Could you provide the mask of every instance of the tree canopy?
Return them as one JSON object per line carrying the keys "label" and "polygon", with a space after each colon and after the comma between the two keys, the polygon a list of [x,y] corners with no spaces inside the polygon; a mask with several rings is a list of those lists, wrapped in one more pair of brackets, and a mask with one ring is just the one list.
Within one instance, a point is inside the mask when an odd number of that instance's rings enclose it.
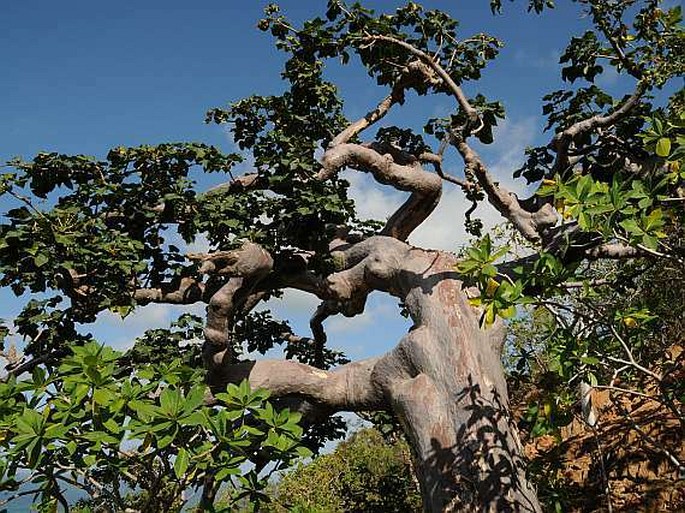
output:
{"label": "tree canopy", "polygon": [[[256,468],[242,483],[256,493],[258,476],[269,458],[290,462],[297,446],[299,414],[313,439],[333,435],[339,427],[329,416],[340,411],[388,411],[398,418],[412,448],[426,511],[540,511],[511,418],[501,355],[504,340],[503,321],[525,308],[540,307],[552,315],[562,379],[594,385],[613,384],[617,373],[644,373],[663,388],[665,375],[641,366],[632,336],[654,317],[646,308],[615,309],[610,323],[599,309],[579,317],[568,292],[581,289],[589,296],[614,278],[603,275],[597,261],[630,261],[619,268],[636,278],[655,265],[683,267],[684,96],[673,84],[683,73],[683,38],[680,7],[664,7],[657,1],[575,1],[592,21],[593,29],[572,38],[560,60],[565,89],[551,92],[541,100],[550,142],[526,151],[524,166],[510,171],[537,187],[531,198],[518,198],[493,174],[475,146],[492,143],[505,107],[475,85],[504,43],[487,34],[463,34],[453,17],[410,1],[390,14],[331,0],[323,15],[296,25],[272,3],[258,25],[285,55],[282,94],[250,96],[207,112],[207,122],[225,124],[241,152],[227,154],[210,145],[189,142],[114,148],[103,158],[52,153],[11,161],[0,179],[0,194],[14,203],[0,226],[0,283],[28,301],[11,329],[24,340],[22,358],[12,358],[6,369],[2,481],[6,489],[18,488],[20,470],[27,469],[48,504],[52,500],[64,481],[92,488],[98,470],[71,463],[77,442],[85,464],[114,458],[127,432],[142,437],[143,455],[151,466],[173,464],[178,486],[203,486],[205,505],[212,501],[217,485],[241,462],[251,460]],[[326,345],[325,320],[335,315],[361,315],[370,292],[378,290],[396,297],[414,325],[388,354],[352,362]],[[85,328],[105,309],[125,315],[148,303],[207,304],[206,319],[186,318],[173,330],[147,332],[122,358],[98,348]],[[464,223],[477,240],[462,256],[407,245],[406,238],[436,210],[444,187],[458,187],[471,205]],[[338,86],[327,78],[326,65],[331,61],[357,64],[388,93],[360,119],[347,119]],[[369,173],[379,184],[407,193],[407,200],[384,222],[359,219],[341,171]],[[287,323],[255,307],[291,288],[312,294],[321,301],[311,316],[311,335],[296,334]],[[423,133],[385,122],[387,113],[422,96],[442,96],[453,104],[441,117],[426,116]],[[510,227],[526,255],[515,258],[483,229],[473,211],[480,202],[490,203]],[[168,378],[155,373],[172,361],[185,372],[202,362],[210,392],[201,398],[198,377]],[[610,68],[631,85],[629,93],[615,99],[597,85],[596,78]],[[198,173],[219,173],[226,182],[207,190],[198,190]],[[250,359],[251,352],[265,353],[277,344],[284,344],[287,360]],[[90,405],[94,435],[77,422],[85,403]],[[530,23],[543,23],[548,1],[531,0],[529,9],[543,15]],[[250,392],[247,382],[287,408],[280,417],[261,392]],[[458,172],[443,168],[448,151],[464,163]],[[202,236],[209,242],[207,251],[190,253],[185,248]],[[668,395],[672,410],[679,411],[682,389]],[[247,158],[253,170],[237,176],[232,170]],[[27,371],[34,374],[30,386],[15,381]],[[76,385],[73,376],[84,373],[90,386]],[[494,14],[506,9],[500,1],[492,1]],[[234,445],[248,447],[236,461]],[[185,418],[203,403],[202,415]],[[171,454],[157,453],[173,442]]]}

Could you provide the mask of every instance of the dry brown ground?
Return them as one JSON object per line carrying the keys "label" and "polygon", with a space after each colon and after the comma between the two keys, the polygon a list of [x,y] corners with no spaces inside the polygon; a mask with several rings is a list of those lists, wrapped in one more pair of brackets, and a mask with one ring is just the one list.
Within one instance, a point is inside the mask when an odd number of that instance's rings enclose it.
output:
{"label": "dry brown ground", "polygon": [[[578,417],[561,431],[560,439],[548,434],[525,442],[525,451],[530,460],[548,470],[547,476],[556,481],[555,489],[564,490],[564,502],[571,512],[608,512],[610,500],[612,512],[685,512],[685,472],[677,467],[666,451],[681,462],[685,462],[685,427],[674,413],[655,399],[603,390],[593,392],[593,401],[599,418],[594,430]],[[670,349],[677,352],[676,360],[681,361],[684,353],[681,347]],[[685,379],[685,368],[675,374],[675,379]],[[647,389],[646,394],[658,398],[657,391]],[[676,407],[684,415],[683,405],[678,403]]]}

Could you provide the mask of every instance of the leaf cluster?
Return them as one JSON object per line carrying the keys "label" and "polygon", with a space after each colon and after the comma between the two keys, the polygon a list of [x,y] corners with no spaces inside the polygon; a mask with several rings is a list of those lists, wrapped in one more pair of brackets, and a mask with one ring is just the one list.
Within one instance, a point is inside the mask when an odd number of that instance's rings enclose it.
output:
{"label": "leaf cluster", "polygon": [[[216,395],[218,406],[206,406],[206,391],[201,372],[173,359],[139,368],[125,377],[118,375],[121,355],[110,348],[92,342],[74,348],[54,373],[37,366],[29,380],[10,379],[0,385],[0,488],[7,493],[32,494],[36,505],[47,507],[63,501],[66,488],[76,487],[100,502],[122,511],[127,507],[136,507],[146,511],[176,511],[183,505],[182,492],[202,486],[210,476],[218,486],[228,482],[234,501],[247,496],[254,505],[265,499],[263,491],[270,473],[310,454],[299,442],[303,430],[298,425],[299,415],[286,410],[276,410],[267,400],[269,394],[261,390],[251,390],[247,382],[228,386],[225,392]],[[263,472],[267,462],[273,466]]]}

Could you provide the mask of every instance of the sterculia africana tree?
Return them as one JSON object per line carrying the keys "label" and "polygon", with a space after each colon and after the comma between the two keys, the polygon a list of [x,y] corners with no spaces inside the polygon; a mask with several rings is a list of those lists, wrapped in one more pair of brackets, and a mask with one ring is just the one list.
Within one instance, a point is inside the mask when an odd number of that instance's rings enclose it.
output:
{"label": "sterculia africana tree", "polygon": [[[258,27],[271,33],[287,58],[282,76],[287,88],[281,95],[252,96],[208,113],[208,121],[227,124],[237,145],[252,158],[254,171],[234,177],[230,169],[244,157],[201,144],[187,143],[112,149],[104,160],[50,153],[11,163],[17,171],[3,176],[2,192],[20,204],[7,215],[0,252],[4,284],[20,295],[27,289],[49,297],[29,307],[47,313],[39,320],[51,328],[39,331],[26,314],[17,331],[27,337],[26,359],[9,370],[17,374],[59,359],[78,338],[76,324],[91,322],[105,308],[125,312],[148,303],[207,304],[203,357],[209,386],[215,391],[245,378],[302,411],[311,423],[341,411],[390,411],[398,418],[413,449],[426,511],[540,511],[509,412],[501,354],[505,332],[496,315],[511,316],[518,302],[552,289],[572,277],[580,261],[603,258],[675,258],[666,242],[677,203],[644,202],[631,184],[654,181],[665,198],[682,198],[678,125],[662,123],[652,143],[640,136],[647,115],[679,120],[683,100],[677,95],[660,111],[649,102],[649,95],[683,72],[679,10],[661,10],[657,3],[578,1],[594,20],[595,30],[573,39],[562,57],[564,79],[592,82],[604,61],[629,77],[635,89],[623,99],[614,99],[593,85],[550,93],[543,108],[555,133],[548,145],[530,150],[522,175],[532,182],[545,181],[540,193],[522,201],[499,184],[471,142],[490,143],[503,107],[485,96],[469,94],[487,63],[496,57],[501,43],[485,33],[463,38],[450,16],[410,3],[389,15],[331,0],[325,16],[294,26],[272,5]],[[499,265],[487,237],[461,261],[449,253],[412,247],[405,240],[438,206],[444,182],[461,187],[468,202],[488,201],[536,251],[521,260]],[[327,349],[323,321],[334,315],[358,316],[372,290],[396,296],[414,322],[410,330],[387,355],[342,364],[337,354]],[[325,79],[324,66],[328,59],[357,60],[388,94],[360,120],[346,120],[336,86]],[[357,219],[341,171],[367,172],[379,183],[408,193],[407,201],[380,226]],[[260,303],[288,288],[309,292],[322,301],[312,316],[312,338],[296,335],[284,325],[253,311]],[[386,113],[417,95],[444,95],[455,104],[444,118],[426,120],[427,140],[413,131],[383,124]],[[244,340],[263,351],[283,340],[293,360],[243,360],[241,351]],[[227,182],[209,190],[196,191],[193,172],[197,169],[228,174]],[[176,234],[189,244],[202,234],[210,243],[207,253],[186,254],[172,242]],[[463,177],[442,169],[447,150],[463,159]],[[48,198],[49,208],[39,208],[35,199]],[[478,222],[468,219],[470,230],[478,232]],[[542,10],[543,4],[533,0],[531,8]]]}

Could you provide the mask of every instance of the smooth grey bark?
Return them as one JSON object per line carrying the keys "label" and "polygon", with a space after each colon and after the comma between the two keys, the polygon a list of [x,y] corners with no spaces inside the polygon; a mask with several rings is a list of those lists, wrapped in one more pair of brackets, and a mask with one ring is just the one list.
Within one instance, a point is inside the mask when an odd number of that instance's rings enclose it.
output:
{"label": "smooth grey bark", "polygon": [[397,357],[403,361],[408,374],[386,382],[386,389],[393,410],[398,416],[416,454],[418,472],[423,491],[425,511],[446,511],[541,511],[534,492],[526,478],[521,446],[508,410],[508,397],[499,350],[503,333],[498,326],[486,332],[479,327],[479,313],[471,307],[455,269],[456,261],[451,255],[412,249],[401,274],[399,292],[415,323],[413,330],[402,340],[396,350]]}
{"label": "smooth grey bark", "polygon": [[[500,355],[504,333],[500,324],[484,331],[479,325],[480,312],[468,303],[468,293],[455,269],[457,258],[448,253],[418,249],[391,237],[376,236],[356,244],[341,243],[331,251],[342,269],[328,278],[321,290],[329,300],[361,303],[371,290],[382,290],[398,298],[406,305],[414,325],[393,350],[382,356],[348,364],[329,371],[290,361],[259,360],[255,362],[229,363],[219,344],[207,351],[211,384],[218,385],[248,377],[253,387],[268,388],[275,397],[298,398],[325,412],[384,409],[393,411],[398,417],[413,450],[426,512],[541,512],[533,487],[526,479],[521,446],[509,413],[507,391]],[[207,323],[212,324],[210,308]]]}

